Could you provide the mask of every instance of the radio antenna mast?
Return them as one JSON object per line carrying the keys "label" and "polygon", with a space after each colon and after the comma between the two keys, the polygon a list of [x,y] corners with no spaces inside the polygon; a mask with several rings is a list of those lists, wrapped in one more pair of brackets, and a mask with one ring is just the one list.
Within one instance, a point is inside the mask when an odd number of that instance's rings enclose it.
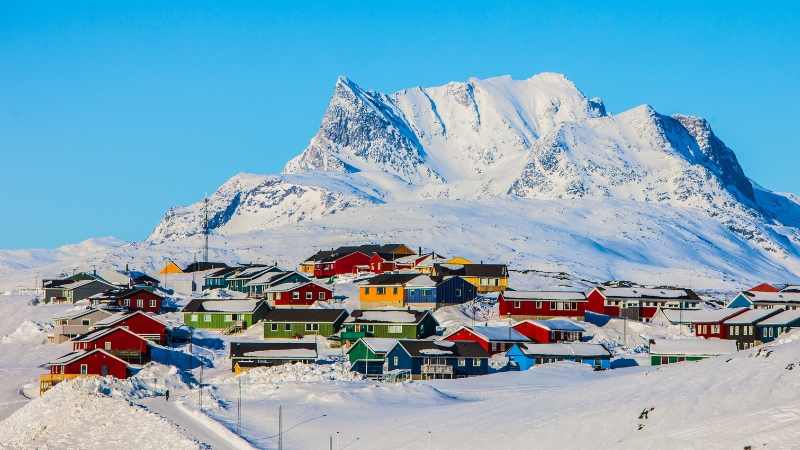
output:
{"label": "radio antenna mast", "polygon": [[204,240],[205,238],[204,247],[204,252],[203,256],[204,258],[204,262],[208,263],[208,238],[209,234],[208,221],[208,196],[206,191],[204,202]]}

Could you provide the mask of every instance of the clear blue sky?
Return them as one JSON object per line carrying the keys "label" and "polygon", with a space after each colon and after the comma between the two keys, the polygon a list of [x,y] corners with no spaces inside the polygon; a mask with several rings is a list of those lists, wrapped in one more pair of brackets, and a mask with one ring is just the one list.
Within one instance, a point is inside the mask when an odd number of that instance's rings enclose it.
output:
{"label": "clear blue sky", "polygon": [[674,2],[589,3],[533,2],[454,2],[443,7],[432,2],[345,2],[219,3],[185,2],[5,2],[0,3],[0,249],[54,247],[88,238],[113,235],[130,241],[146,238],[170,206],[191,204],[238,172],[275,173],[304,148],[317,129],[338,75],[345,75],[363,87],[384,92],[508,74],[521,79],[543,71],[563,72],[588,96],[600,96],[610,111],[619,112],[647,102],[663,114],[683,113],[707,117],[718,135],[736,152],[746,174],[769,189],[800,193],[798,127],[800,120],[800,17],[797,4]]}

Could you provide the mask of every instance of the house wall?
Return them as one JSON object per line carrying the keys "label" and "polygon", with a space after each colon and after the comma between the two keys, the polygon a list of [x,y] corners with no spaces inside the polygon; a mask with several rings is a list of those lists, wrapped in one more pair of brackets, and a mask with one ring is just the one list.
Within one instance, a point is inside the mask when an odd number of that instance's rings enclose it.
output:
{"label": "house wall", "polygon": [[362,341],[359,340],[348,352],[349,361],[354,362],[359,360],[372,359],[378,359],[377,355]]}
{"label": "house wall", "polygon": [[684,356],[651,354],[651,366],[663,365],[686,361],[697,361],[711,357],[716,355],[698,356]]}
{"label": "house wall", "polygon": [[417,375],[420,373],[421,361],[416,361],[399,345],[395,345],[386,356],[387,362],[387,367],[389,371],[397,369],[407,370],[411,370],[412,374],[416,373]]}
{"label": "house wall", "polygon": [[[461,304],[476,299],[478,292],[478,288],[460,277],[453,277],[436,286],[436,299],[438,304],[447,306],[450,305]],[[461,295],[457,295],[457,290],[460,290]]]}
{"label": "house wall", "polygon": [[[315,265],[314,276],[318,278],[326,278],[335,275],[354,273],[355,266],[360,265],[369,265],[370,257],[359,252],[353,253],[338,259],[332,263],[321,263]],[[332,264],[332,268],[328,267]]]}
{"label": "house wall", "polygon": [[[313,283],[311,283],[293,291],[279,292],[274,293],[273,299],[275,306],[309,306],[318,301],[326,301],[332,298],[333,291]],[[293,299],[296,291],[299,295],[299,299]],[[311,299],[306,298],[308,294],[311,294]]]}
{"label": "house wall", "polygon": [[437,304],[437,288],[433,287],[415,287],[409,288],[407,287],[404,289],[405,303],[414,305],[423,304]]}
{"label": "house wall", "polygon": [[698,322],[693,324],[695,331],[696,337],[701,337],[707,339],[712,338],[727,339],[727,335],[728,327],[724,326],[721,322]]}
{"label": "house wall", "polygon": [[[309,278],[299,273],[293,273],[279,280],[277,284],[292,283],[297,283],[302,282],[311,281]],[[251,294],[262,294],[271,286],[277,285],[274,283],[269,285],[265,284],[260,284],[248,286],[249,292]]]}
{"label": "house wall", "polygon": [[620,313],[620,309],[619,306],[605,306],[605,296],[596,289],[593,289],[587,296],[587,303],[584,310],[595,313],[618,317]]}
{"label": "house wall", "polygon": [[[358,332],[356,331],[366,332],[366,337],[378,337],[402,339],[421,339],[429,336],[435,334],[435,325],[432,326],[429,321],[427,325],[420,324],[420,327],[415,324],[392,324],[402,326],[401,333],[389,333],[387,324],[348,324],[344,326],[345,330],[349,332]],[[372,325],[374,331],[368,332],[368,325]],[[355,329],[360,326],[359,330]],[[419,328],[423,328],[421,332]]]}
{"label": "house wall", "polygon": [[737,350],[745,350],[761,344],[761,342],[758,338],[758,328],[752,323],[748,325],[723,325],[726,329],[727,339],[737,341]]}
{"label": "house wall", "polygon": [[73,303],[82,300],[86,299],[91,296],[96,294],[101,293],[114,288],[113,286],[98,281],[94,281],[85,285],[72,290],[72,296],[71,300]]}
{"label": "house wall", "polygon": [[[367,309],[371,308],[387,306],[402,308],[404,304],[405,289],[401,286],[397,285],[389,286],[376,286],[360,286],[359,291],[359,299],[362,304],[362,307]],[[379,294],[379,288],[384,288],[384,294]]]}
{"label": "house wall", "polygon": [[141,335],[155,335],[159,336],[158,342],[161,343],[165,342],[165,325],[143,314],[135,314],[135,315],[117,323],[113,326],[125,326],[133,333]]}
{"label": "house wall", "polygon": [[[508,289],[508,277],[461,277],[466,281],[476,286],[478,293],[483,294],[494,292],[504,291]],[[484,279],[487,284],[482,284],[480,279]]]}
{"label": "house wall", "polygon": [[491,355],[489,342],[477,335],[469,329],[464,328],[449,336],[445,338],[445,340],[452,341],[470,341],[478,343],[488,352],[490,352]]}
{"label": "house wall", "polygon": [[[156,314],[160,311],[164,299],[157,295],[147,291],[140,291],[126,298],[126,299],[130,300],[129,305],[127,308],[132,311],[139,311],[150,312]],[[143,306],[139,308],[137,300],[141,299]],[[150,301],[155,299],[155,306],[150,306]],[[124,299],[119,299],[123,303]]]}
{"label": "house wall", "polygon": [[546,300],[536,301],[521,301],[507,300],[501,295],[499,302],[499,312],[501,316],[505,316],[510,315],[517,318],[544,319],[564,317],[574,318],[578,320],[583,320],[586,308],[586,301],[550,301]]}
{"label": "house wall", "polygon": [[[119,328],[118,330],[94,340],[90,342],[73,342],[73,350],[98,348],[102,350],[109,350],[113,351],[122,350],[126,350],[139,351],[146,354],[148,350],[147,340],[135,335],[126,332]],[[106,349],[105,345],[108,341],[111,345],[110,349]]]}
{"label": "house wall", "polygon": [[[344,315],[337,323],[316,323],[318,330],[306,330],[306,323],[263,322],[265,339],[276,339],[281,338],[286,339],[291,338],[298,334],[303,336],[310,335],[318,335],[324,337],[329,337],[338,331],[340,327],[340,323],[344,320]],[[277,325],[277,330],[272,329],[272,325]],[[291,329],[286,330],[287,323]]]}
{"label": "house wall", "polygon": [[763,343],[773,342],[778,336],[796,327],[800,326],[800,319],[787,323],[789,324],[784,325],[757,325],[758,331],[758,335]]}
{"label": "house wall", "polygon": [[51,366],[51,373],[76,374],[81,374],[81,365],[87,364],[87,374],[92,375],[100,375],[103,365],[108,366],[108,374],[113,376],[119,379],[123,379],[127,378],[127,364],[103,352],[95,352],[93,354],[64,366]]}

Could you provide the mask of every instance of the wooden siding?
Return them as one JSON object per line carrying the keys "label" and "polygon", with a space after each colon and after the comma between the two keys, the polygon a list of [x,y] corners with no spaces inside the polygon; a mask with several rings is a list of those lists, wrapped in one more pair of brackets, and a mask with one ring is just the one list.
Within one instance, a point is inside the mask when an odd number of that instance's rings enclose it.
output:
{"label": "wooden siding", "polygon": [[[274,302],[276,306],[310,306],[317,301],[329,301],[332,297],[334,291],[318,285],[314,283],[311,283],[291,291],[281,292],[272,292],[266,293],[268,301]],[[298,299],[294,299],[294,293],[298,294]],[[308,298],[308,294],[311,294],[311,299]]]}
{"label": "wooden siding", "polygon": [[133,333],[141,335],[159,335],[159,343],[165,342],[165,325],[143,313],[133,315],[113,325],[116,326],[125,326]]}
{"label": "wooden siding", "polygon": [[[345,316],[343,315],[339,323],[310,323],[312,324],[301,323],[264,322],[264,339],[284,339],[291,338],[298,334],[303,336],[310,335],[318,335],[324,337],[328,337],[334,334],[339,330],[341,321],[343,321]],[[313,329],[314,324],[318,327],[317,331]],[[307,330],[307,325],[311,325],[311,329]],[[286,325],[289,325],[289,330],[286,330]],[[278,330],[273,330],[274,325]]]}
{"label": "wooden siding", "polygon": [[[137,335],[128,332],[123,329],[118,327],[115,331],[89,342],[73,342],[73,350],[77,350],[84,349],[88,350],[97,348],[98,349],[109,351],[129,350],[138,351],[146,354],[148,350],[147,340]],[[110,343],[110,348],[106,348],[106,343]]]}
{"label": "wooden siding", "polygon": [[546,300],[538,301],[524,301],[506,300],[501,292],[499,300],[499,314],[504,317],[508,315],[519,318],[544,319],[566,317],[575,318],[582,321],[585,313],[587,302],[583,300],[579,301],[565,300],[560,300],[550,301]]}
{"label": "wooden siding", "polygon": [[[405,289],[401,286],[372,286],[361,286],[359,290],[359,298],[363,308],[373,308],[381,306],[390,306],[402,308],[404,304]],[[384,293],[380,294],[378,289],[383,289]]]}
{"label": "wooden siding", "polygon": [[[483,294],[494,292],[504,291],[508,289],[508,277],[461,277],[466,281],[476,286],[478,293]],[[486,284],[482,284],[480,280],[485,280]]]}
{"label": "wooden siding", "polygon": [[124,362],[102,351],[98,351],[91,354],[64,366],[51,366],[51,374],[81,374],[81,366],[85,364],[87,367],[87,375],[100,375],[102,372],[102,366],[108,366],[108,374],[120,379],[127,379],[127,364]]}
{"label": "wooden siding", "polygon": [[[402,369],[411,371],[412,378],[416,379],[420,379],[421,375],[421,368],[425,361],[426,357],[411,357],[401,345],[396,345],[386,356],[388,370]],[[452,366],[454,378],[459,377],[466,377],[484,375],[488,374],[488,358],[459,358],[451,357],[437,358],[433,356],[430,358],[444,359],[445,365]],[[464,360],[464,366],[459,365],[459,360]],[[476,359],[480,361],[477,365],[473,363]],[[395,356],[397,359],[397,364],[395,364]]]}

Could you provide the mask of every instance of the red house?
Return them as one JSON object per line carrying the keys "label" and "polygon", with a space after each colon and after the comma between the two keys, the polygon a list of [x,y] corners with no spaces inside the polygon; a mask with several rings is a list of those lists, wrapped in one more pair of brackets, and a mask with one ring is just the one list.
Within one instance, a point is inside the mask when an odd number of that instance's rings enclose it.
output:
{"label": "red house", "polygon": [[553,319],[551,320],[527,320],[514,325],[513,329],[535,342],[540,343],[575,342],[581,342],[583,338],[584,329],[576,324],[566,320]]}
{"label": "red house", "polygon": [[728,339],[728,327],[723,326],[723,322],[749,310],[749,308],[739,307],[741,308],[725,308],[717,310],[701,310],[692,321],[692,326],[694,327],[696,336],[708,339],[711,338]]}
{"label": "red house", "polygon": [[40,380],[40,392],[43,392],[62,381],[82,376],[106,376],[110,375],[120,379],[128,378],[129,372],[127,363],[121,359],[100,349],[92,350],[78,350],[67,354],[45,365],[50,366],[50,373],[41,375]]}
{"label": "red house", "polygon": [[347,253],[339,254],[335,253],[319,261],[314,263],[314,277],[319,278],[327,278],[336,275],[358,273],[357,266],[361,266],[368,267],[370,262],[370,257],[360,252],[356,251]]}
{"label": "red house", "polygon": [[326,301],[332,299],[333,291],[313,282],[302,282],[298,283],[284,283],[265,289],[266,297],[272,306],[310,306],[317,301]]}
{"label": "red house", "polygon": [[587,296],[586,311],[605,315],[623,317],[632,320],[649,322],[659,308],[672,308],[695,309],[702,300],[690,289],[663,288],[621,287],[594,287]]}
{"label": "red house", "polygon": [[780,289],[772,285],[765,283],[763,283],[748,290],[748,291],[763,292],[780,292]]}
{"label": "red house", "polygon": [[369,263],[370,271],[376,274],[380,274],[385,272],[389,272],[393,271],[397,269],[397,263],[391,259],[387,259],[386,258],[387,256],[390,258],[394,255],[386,255],[375,253],[370,259]]}
{"label": "red house", "polygon": [[100,329],[75,338],[73,341],[73,350],[84,350],[101,349],[129,362],[143,363],[144,357],[149,356],[149,349],[148,340],[138,335],[123,327],[113,327]]}
{"label": "red house", "polygon": [[98,330],[102,328],[125,327],[134,333],[146,339],[157,343],[161,343],[165,342],[166,324],[151,314],[138,311],[127,313],[119,313],[104,319],[95,323],[91,330]]}
{"label": "red house", "polygon": [[528,343],[532,340],[510,327],[500,326],[479,326],[469,327],[463,326],[455,332],[443,338],[444,340],[453,341],[470,341],[479,343],[484,349],[492,355],[504,352],[508,350],[516,343]]}
{"label": "red house", "polygon": [[163,297],[141,288],[134,288],[130,289],[116,289],[97,294],[89,298],[90,304],[95,307],[104,304],[122,307],[131,311],[141,311],[158,314],[163,304]]}
{"label": "red house", "polygon": [[587,301],[586,295],[582,292],[558,291],[502,291],[498,298],[500,316],[509,316],[519,319],[547,319],[557,317],[570,317],[579,320],[584,320]]}

